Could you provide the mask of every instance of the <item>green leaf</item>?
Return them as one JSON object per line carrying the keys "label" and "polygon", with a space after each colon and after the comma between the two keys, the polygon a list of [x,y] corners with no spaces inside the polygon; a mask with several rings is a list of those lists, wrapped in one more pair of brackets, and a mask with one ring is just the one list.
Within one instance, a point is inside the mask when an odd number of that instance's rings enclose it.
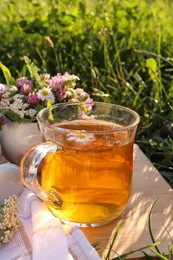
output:
{"label": "green leaf", "polygon": [[87,113],[87,109],[85,105],[81,105],[80,108],[84,111],[85,115]]}
{"label": "green leaf", "polygon": [[77,98],[76,93],[71,87],[70,91],[72,95],[72,96],[76,101]]}
{"label": "green leaf", "polygon": [[36,117],[32,117],[34,118],[19,118],[21,119],[17,122],[27,122],[25,123],[29,122],[27,123],[32,122],[36,122]]}
{"label": "green leaf", "polygon": [[53,107],[51,107],[53,106],[49,107],[49,120],[53,122],[54,120],[54,118],[52,112]]}
{"label": "green leaf", "polygon": [[23,122],[32,122],[36,121],[36,118],[35,117],[31,118],[22,118],[18,116],[15,112],[11,111],[5,111],[4,113],[11,121],[16,122],[20,122],[18,123]]}
{"label": "green leaf", "polygon": [[85,101],[86,101],[88,97],[86,96],[84,96],[79,99],[80,102]]}
{"label": "green leaf", "polygon": [[47,107],[51,107],[52,105],[51,100],[48,100],[47,103]]}
{"label": "green leaf", "polygon": [[20,118],[21,119],[15,112],[11,111],[5,111],[4,114],[12,121],[20,122]]}
{"label": "green leaf", "polygon": [[49,107],[49,120],[53,122],[54,120],[52,112],[53,106],[52,108],[52,104],[50,100],[48,100],[47,103],[47,107]]}
{"label": "green leaf", "polygon": [[27,67],[30,74],[31,79],[35,80],[38,85],[38,86],[43,87],[47,84],[43,81],[41,79],[38,73],[39,70],[31,60],[26,56],[23,57],[23,58],[25,62]]}
{"label": "green leaf", "polygon": [[43,110],[44,106],[39,104],[40,105],[38,105],[34,108],[38,113],[42,108]]}
{"label": "green leaf", "polygon": [[4,75],[6,82],[7,85],[15,85],[15,81],[13,77],[12,77],[9,69],[3,64],[1,63],[3,62],[0,62],[0,66]]}

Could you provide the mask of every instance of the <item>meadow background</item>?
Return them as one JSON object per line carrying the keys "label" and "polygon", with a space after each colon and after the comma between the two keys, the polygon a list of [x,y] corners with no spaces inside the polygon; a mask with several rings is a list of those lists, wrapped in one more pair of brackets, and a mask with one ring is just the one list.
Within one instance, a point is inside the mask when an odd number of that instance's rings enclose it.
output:
{"label": "meadow background", "polygon": [[[80,84],[95,100],[109,102],[127,106],[139,113],[141,119],[136,138],[136,142],[173,188],[173,11],[173,1],[169,0],[64,0],[5,0],[0,2],[0,61],[8,67],[14,77],[25,75],[26,69],[22,56],[26,55],[35,62],[42,72],[46,72],[54,75],[59,72],[67,71],[80,77]],[[4,77],[0,70],[0,82],[4,83]]]}

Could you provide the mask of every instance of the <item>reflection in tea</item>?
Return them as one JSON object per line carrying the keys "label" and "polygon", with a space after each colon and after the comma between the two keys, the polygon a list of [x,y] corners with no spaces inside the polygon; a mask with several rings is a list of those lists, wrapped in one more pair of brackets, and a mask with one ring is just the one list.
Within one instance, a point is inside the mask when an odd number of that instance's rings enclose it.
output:
{"label": "reflection in tea", "polygon": [[[65,149],[61,152],[47,155],[42,162],[41,180],[43,188],[50,193],[58,193],[62,198],[63,203],[60,209],[50,205],[49,206],[54,214],[62,219],[70,222],[91,223],[107,222],[115,218],[120,214],[127,203],[131,192],[132,180],[133,148],[133,141],[134,137],[129,130],[122,131],[122,126],[111,123],[97,120],[76,120],[61,124],[52,126],[56,129],[56,134],[55,139],[64,145]],[[66,132],[65,129],[71,129]]]}

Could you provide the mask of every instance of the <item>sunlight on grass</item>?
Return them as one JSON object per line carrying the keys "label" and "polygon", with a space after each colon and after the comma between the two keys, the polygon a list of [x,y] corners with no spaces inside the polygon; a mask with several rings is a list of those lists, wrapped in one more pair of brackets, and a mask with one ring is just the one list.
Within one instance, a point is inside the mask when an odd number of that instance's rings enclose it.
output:
{"label": "sunlight on grass", "polygon": [[[54,76],[57,72],[69,71],[69,73],[78,74],[81,79],[80,85],[93,96],[94,100],[115,103],[127,106],[137,111],[141,118],[137,134],[136,141],[168,182],[173,186],[173,179],[172,175],[173,167],[172,161],[173,149],[173,78],[172,74],[173,70],[173,47],[172,43],[173,37],[172,23],[173,17],[173,2],[161,0],[104,0],[94,1],[90,0],[62,1],[50,0],[46,1],[38,0],[17,0],[5,0],[0,3],[1,10],[0,25],[1,48],[0,52],[1,62],[7,66],[15,77],[25,75],[26,68],[22,60],[22,56],[29,56],[43,72],[47,72]],[[4,81],[3,75],[0,73],[0,82]],[[48,37],[52,43],[52,47],[47,41]]]}

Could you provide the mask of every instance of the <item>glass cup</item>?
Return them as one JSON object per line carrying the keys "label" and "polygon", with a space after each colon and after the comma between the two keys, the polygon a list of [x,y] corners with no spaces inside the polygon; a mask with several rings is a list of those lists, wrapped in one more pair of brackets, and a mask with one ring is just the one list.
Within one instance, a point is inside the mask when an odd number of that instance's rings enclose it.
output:
{"label": "glass cup", "polygon": [[62,103],[44,109],[39,112],[37,118],[42,137],[43,143],[30,148],[23,157],[20,168],[22,181],[27,188],[32,191],[41,199],[46,202],[51,212],[65,223],[74,223],[83,227],[93,227],[103,225],[118,217],[127,204],[131,193],[132,185],[133,161],[133,145],[136,131],[139,121],[139,117],[137,113],[130,109],[122,106],[106,103],[98,102],[84,103]]}

